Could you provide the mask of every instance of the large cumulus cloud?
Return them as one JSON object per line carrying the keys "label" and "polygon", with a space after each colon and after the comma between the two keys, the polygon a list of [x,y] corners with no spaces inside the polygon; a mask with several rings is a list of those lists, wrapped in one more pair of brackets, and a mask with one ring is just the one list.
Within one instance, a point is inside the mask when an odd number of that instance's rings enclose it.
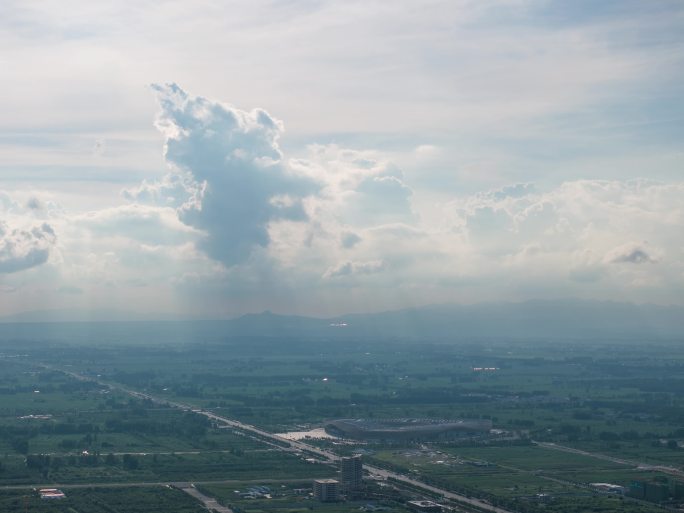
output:
{"label": "large cumulus cloud", "polygon": [[[204,232],[205,236],[198,244],[211,258],[230,266],[247,260],[255,247],[265,247],[270,243],[269,224],[276,220],[303,220],[307,217],[301,200],[316,189],[315,181],[294,173],[284,162],[277,142],[283,130],[282,123],[260,108],[247,112],[224,104],[188,94],[175,84],[154,86],[161,108],[156,125],[165,137],[165,156],[167,161],[183,178],[168,179],[157,191],[164,190],[168,193],[166,201],[172,204],[179,192],[186,195],[185,201],[179,208],[180,219],[185,223]],[[143,194],[154,195],[156,191],[148,186],[137,191],[137,199]]]}
{"label": "large cumulus cloud", "polygon": [[[251,271],[244,268],[250,261],[259,265],[292,267],[295,263],[309,267],[320,278],[331,265],[331,260],[339,261],[336,251],[339,247],[350,249],[361,240],[358,230],[390,223],[414,221],[416,217],[411,204],[412,190],[404,183],[401,171],[387,160],[370,151],[355,151],[332,145],[312,145],[300,159],[286,159],[277,144],[283,130],[283,124],[261,109],[246,111],[215,101],[189,94],[174,84],[154,87],[161,108],[155,124],[165,137],[164,156],[172,171],[163,178],[124,191],[123,196],[132,203],[174,209],[180,221],[199,231],[196,246],[209,257],[229,268],[238,266],[240,273]],[[308,255],[301,255],[295,245],[311,249]]]}

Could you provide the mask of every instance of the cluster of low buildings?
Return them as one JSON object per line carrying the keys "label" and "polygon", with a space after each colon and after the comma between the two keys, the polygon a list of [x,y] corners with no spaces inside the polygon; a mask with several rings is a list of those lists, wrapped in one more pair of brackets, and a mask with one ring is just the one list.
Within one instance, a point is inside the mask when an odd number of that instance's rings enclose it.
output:
{"label": "cluster of low buildings", "polygon": [[684,483],[676,480],[657,479],[649,480],[634,480],[628,486],[624,486],[610,483],[590,483],[591,487],[599,491],[611,493],[619,495],[626,495],[633,498],[644,500],[650,502],[660,503],[670,501],[680,501],[684,500]]}
{"label": "cluster of low buildings", "polygon": [[41,499],[46,500],[63,499],[67,496],[60,490],[56,488],[44,488],[38,490]]}
{"label": "cluster of low buildings", "polygon": [[245,492],[240,492],[239,494],[241,498],[251,499],[266,498],[268,499],[272,497],[271,493],[271,489],[267,486],[256,486],[248,488]]}
{"label": "cluster of low buildings", "polygon": [[[313,482],[313,495],[315,499],[321,502],[335,502],[344,498],[348,499],[354,497],[359,498],[363,490],[363,464],[361,455],[357,455],[350,457],[340,458],[339,479],[318,479]],[[428,500],[417,500],[406,503],[413,511],[427,513],[440,513],[444,510],[444,506]],[[378,509],[368,505],[362,509],[369,511],[374,511]]]}
{"label": "cluster of low buildings", "polygon": [[426,500],[418,500],[414,501],[410,501],[407,503],[410,508],[415,511],[423,513],[440,513],[443,511],[444,507],[441,505],[432,501]]}
{"label": "cluster of low buildings", "polygon": [[617,484],[597,482],[598,483],[590,483],[590,486],[600,491],[612,493],[622,495],[626,494],[628,492],[628,488]]}

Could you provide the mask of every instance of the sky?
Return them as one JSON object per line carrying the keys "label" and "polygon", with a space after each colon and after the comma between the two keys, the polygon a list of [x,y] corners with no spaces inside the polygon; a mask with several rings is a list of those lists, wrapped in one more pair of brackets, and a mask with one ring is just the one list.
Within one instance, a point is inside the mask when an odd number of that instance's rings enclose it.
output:
{"label": "sky", "polygon": [[678,0],[558,0],[398,0],[144,1],[4,0],[0,28],[0,316],[51,309],[126,311],[150,317],[223,318],[259,311],[325,316],[434,304],[572,298],[684,305],[684,3]]}

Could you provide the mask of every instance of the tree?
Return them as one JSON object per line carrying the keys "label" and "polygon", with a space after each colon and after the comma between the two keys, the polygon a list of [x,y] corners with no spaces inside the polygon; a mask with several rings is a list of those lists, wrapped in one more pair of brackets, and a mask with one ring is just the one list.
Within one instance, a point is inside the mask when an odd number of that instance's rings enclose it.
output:
{"label": "tree", "polygon": [[613,432],[604,431],[599,434],[599,438],[604,441],[615,441],[619,440],[619,436],[618,434]]}
{"label": "tree", "polygon": [[27,455],[29,451],[29,443],[28,439],[24,438],[14,438],[11,443],[13,449],[17,452],[21,454]]}
{"label": "tree", "polygon": [[127,470],[134,470],[138,468],[139,467],[139,463],[137,459],[132,455],[128,454],[124,454],[123,457],[123,468]]}

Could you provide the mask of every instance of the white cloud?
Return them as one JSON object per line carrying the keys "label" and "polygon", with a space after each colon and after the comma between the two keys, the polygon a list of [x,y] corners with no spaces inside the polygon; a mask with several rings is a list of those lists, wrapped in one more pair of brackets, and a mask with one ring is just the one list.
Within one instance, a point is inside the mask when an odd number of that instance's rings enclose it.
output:
{"label": "white cloud", "polygon": [[[641,180],[568,180],[559,184],[525,181],[473,193],[444,188],[436,200],[429,190],[413,187],[409,177],[387,151],[346,148],[340,144],[315,144],[290,159],[278,145],[284,125],[262,109],[247,111],[182,91],[177,85],[155,87],[161,107],[157,125],[164,139],[166,164],[171,168],[165,176],[124,186],[118,205],[66,210],[56,199],[68,197],[31,188],[0,195],[0,206],[8,221],[2,232],[0,267],[6,274],[2,290],[28,302],[39,293],[73,303],[93,297],[105,304],[109,295],[125,302],[163,292],[167,307],[205,309],[215,314],[267,308],[306,313],[339,313],[347,309],[381,309],[425,303],[572,296],[684,303],[684,183]],[[425,144],[409,152],[445,160],[441,149]],[[19,272],[34,267],[35,276]]]}
{"label": "white cloud", "polygon": [[122,191],[122,196],[129,201],[136,203],[178,208],[187,203],[194,205],[200,204],[203,188],[193,180],[192,176],[188,173],[177,172],[179,173],[167,174],[157,181],[149,181],[145,180],[140,184]]}
{"label": "white cloud", "polygon": [[[578,295],[684,303],[684,193],[680,134],[682,7],[672,2],[654,9],[629,1],[608,16],[561,3],[513,0],[250,2],[143,3],[7,0],[0,21],[0,57],[5,75],[0,107],[1,240],[2,292],[13,293],[5,311],[57,293],[59,302],[120,300],[130,304],[161,296],[169,309],[191,288],[213,311],[272,308],[331,312],[446,300],[520,299],[542,295]],[[155,131],[150,122],[156,108],[146,84],[172,79],[205,96],[263,108],[246,111],[169,86],[156,88],[161,108]],[[286,137],[282,124],[269,111],[288,121]],[[644,175],[664,181],[629,180]]]}
{"label": "white cloud", "polygon": [[[301,199],[315,191],[316,185],[313,180],[296,174],[282,163],[278,140],[283,129],[282,124],[260,108],[247,112],[207,99],[190,95],[174,84],[155,87],[161,107],[156,125],[165,137],[165,156],[169,165],[186,175],[181,178],[167,178],[162,184],[151,187],[147,185],[134,193],[128,193],[129,197],[138,198],[143,194],[158,197],[167,188],[178,198],[178,189],[185,188],[193,201],[187,201],[179,208],[179,217],[183,222],[204,232],[205,236],[198,244],[211,257],[230,266],[247,260],[255,247],[266,247],[270,242],[268,224],[278,219],[301,220],[307,219]],[[188,175],[193,181],[186,184]]]}
{"label": "white cloud", "polygon": [[52,227],[47,223],[27,229],[15,228],[10,228],[6,223],[0,222],[0,274],[14,273],[42,265],[48,260],[50,253],[56,242],[56,235]]}
{"label": "white cloud", "polygon": [[71,216],[69,220],[75,228],[84,228],[99,238],[118,237],[136,240],[145,244],[154,245],[178,245],[199,238],[200,233],[179,221],[176,210],[168,207],[156,207],[133,204],[99,210]]}
{"label": "white cloud", "polygon": [[363,275],[379,273],[385,268],[385,263],[382,261],[375,261],[357,262],[347,261],[330,268],[324,273],[323,277],[327,279],[338,278],[355,275]]}

